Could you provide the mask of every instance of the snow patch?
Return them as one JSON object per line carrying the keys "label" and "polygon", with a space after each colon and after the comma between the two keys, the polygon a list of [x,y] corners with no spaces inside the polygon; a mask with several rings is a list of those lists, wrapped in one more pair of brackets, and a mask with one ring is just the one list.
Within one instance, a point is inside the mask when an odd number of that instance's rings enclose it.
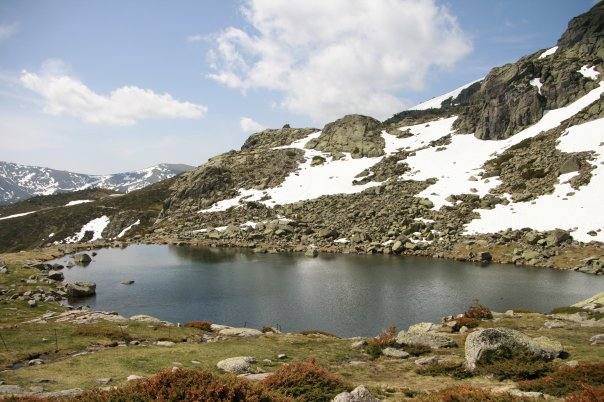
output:
{"label": "snow patch", "polygon": [[[575,240],[586,242],[593,241],[604,242],[604,215],[602,211],[602,203],[604,199],[604,118],[570,127],[561,137],[557,147],[560,151],[568,153],[586,151],[594,151],[596,159],[589,162],[596,168],[591,171],[592,176],[589,183],[577,189],[573,189],[568,182],[578,172],[573,172],[559,176],[559,181],[552,194],[542,195],[532,202],[518,202],[505,205],[500,204],[490,210],[477,210],[480,214],[480,218],[474,220],[466,226],[466,233],[470,234],[483,233],[492,233],[510,228],[517,229],[528,227],[542,231],[552,230],[558,228],[573,231],[572,235]],[[587,235],[588,231],[597,231],[595,236]]]}
{"label": "snow patch", "polygon": [[92,202],[92,200],[73,200],[75,201],[71,201],[64,205],[66,206],[66,207],[75,205],[79,205],[80,204]]}
{"label": "snow patch", "polygon": [[[318,198],[324,195],[345,194],[357,193],[380,184],[379,182],[371,182],[360,185],[354,185],[355,176],[379,162],[384,157],[363,158],[353,159],[350,153],[345,153],[344,159],[334,160],[329,153],[304,148],[307,142],[320,136],[322,132],[316,132],[289,145],[273,148],[278,149],[296,148],[304,151],[305,161],[300,164],[297,170],[289,174],[281,185],[266,190],[248,189],[240,189],[239,194],[235,197],[217,202],[209,208],[198,212],[202,213],[222,211],[238,206],[241,201],[255,201],[260,202],[270,207],[293,203],[300,201]],[[323,164],[316,166],[311,166],[311,161],[314,156],[322,156],[326,160]]]}
{"label": "snow patch", "polygon": [[34,213],[38,211],[29,211],[31,212],[20,213],[7,216],[3,217],[0,217],[0,220],[4,220],[13,218],[25,216]]}
{"label": "snow patch", "polygon": [[533,78],[533,79],[529,81],[529,84],[537,88],[539,94],[541,94],[541,89],[543,85],[541,82],[539,77],[535,78]]}
{"label": "snow patch", "polygon": [[596,80],[600,73],[595,69],[595,66],[588,67],[587,65],[583,65],[580,70],[576,70],[585,77],[594,80]]}
{"label": "snow patch", "polygon": [[[499,185],[501,181],[496,177],[482,179],[478,176],[485,162],[493,158],[515,144],[540,133],[556,127],[562,122],[597,100],[604,91],[604,85],[600,82],[600,86],[567,106],[547,112],[538,122],[505,140],[480,140],[469,134],[454,134],[450,143],[443,151],[436,151],[436,147],[430,147],[416,152],[414,156],[409,157],[404,161],[410,166],[411,171],[403,175],[402,179],[419,180],[425,180],[435,177],[438,181],[418,194],[418,196],[430,199],[434,204],[434,209],[438,210],[444,205],[452,205],[445,199],[451,195],[472,193],[483,196]],[[476,177],[477,181],[468,180],[472,175]],[[442,135],[448,134],[443,130]]]}
{"label": "snow patch", "polygon": [[82,227],[79,232],[78,232],[72,236],[65,239],[64,242],[69,243],[73,243],[81,241],[84,237],[87,231],[92,231],[94,236],[88,241],[94,241],[102,238],[102,231],[106,228],[110,221],[108,217],[104,215],[104,216],[94,219],[89,222]]}
{"label": "snow patch", "polygon": [[417,105],[408,109],[409,110],[424,110],[434,108],[439,109],[444,101],[450,98],[455,98],[465,89],[477,82],[482,81],[484,77],[464,85],[452,91],[442,95],[433,98]]}
{"label": "snow patch", "polygon": [[349,243],[349,240],[346,238],[339,238],[335,240],[332,242],[337,243],[344,244]]}
{"label": "snow patch", "polygon": [[553,54],[558,50],[558,46],[555,46],[543,52],[538,58],[539,59],[543,59]]}
{"label": "snow patch", "polygon": [[131,229],[135,226],[139,225],[140,224],[140,220],[137,220],[137,221],[125,228],[117,235],[117,238],[121,238],[122,237]]}

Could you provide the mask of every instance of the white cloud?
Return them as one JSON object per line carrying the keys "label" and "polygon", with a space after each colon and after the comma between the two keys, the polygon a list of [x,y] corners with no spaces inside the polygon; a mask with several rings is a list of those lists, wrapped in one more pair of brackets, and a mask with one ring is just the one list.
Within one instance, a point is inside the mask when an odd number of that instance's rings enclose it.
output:
{"label": "white cloud", "polygon": [[261,131],[264,129],[264,126],[257,122],[251,118],[247,117],[242,117],[240,120],[240,126],[242,131],[249,134]]}
{"label": "white cloud", "polygon": [[0,41],[6,40],[7,39],[11,37],[18,32],[18,23],[13,23],[9,24],[0,24]]}
{"label": "white cloud", "polygon": [[193,35],[187,36],[187,41],[190,42],[199,42],[203,41],[208,37],[206,37],[202,35],[196,34],[197,35]]}
{"label": "white cloud", "polygon": [[280,106],[297,113],[308,115],[318,122],[324,122],[347,113],[363,113],[383,118],[405,107],[398,95],[407,90],[421,90],[432,68],[449,68],[471,50],[471,44],[459,27],[456,20],[445,7],[437,5],[434,0],[312,0],[291,1],[269,0],[246,0],[242,8],[243,15],[252,28],[248,31],[230,26],[216,36],[215,45],[207,54],[211,71],[209,77],[229,87],[244,90],[262,88],[280,92],[283,96]]}
{"label": "white cloud", "polygon": [[207,107],[188,102],[180,102],[167,93],[158,94],[148,89],[144,89],[134,86],[123,86],[112,91],[107,95],[97,94],[77,79],[65,74],[66,66],[56,59],[45,63],[40,74],[23,71],[20,77],[21,85],[39,94],[45,100],[44,111],[52,115],[67,115],[76,117],[86,122],[91,123],[115,125],[129,125],[134,124],[140,120],[151,119],[202,118],[207,111]]}

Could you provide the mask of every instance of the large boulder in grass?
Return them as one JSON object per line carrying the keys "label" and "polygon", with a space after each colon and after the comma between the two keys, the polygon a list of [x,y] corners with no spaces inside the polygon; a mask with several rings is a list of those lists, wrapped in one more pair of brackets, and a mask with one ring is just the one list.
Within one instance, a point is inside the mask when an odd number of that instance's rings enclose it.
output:
{"label": "large boulder in grass", "polygon": [[503,358],[507,355],[511,356],[520,354],[524,354],[548,361],[565,354],[561,344],[557,342],[544,337],[532,338],[516,330],[505,328],[486,328],[475,331],[469,334],[465,342],[465,353],[466,365],[469,370],[474,370],[478,363],[494,355]]}
{"label": "large boulder in grass", "polygon": [[238,374],[244,374],[249,373],[253,370],[251,364],[256,362],[256,358],[249,356],[239,356],[225,359],[218,362],[217,365],[218,369],[228,372]]}
{"label": "large boulder in grass", "polygon": [[396,341],[399,344],[412,344],[426,346],[434,349],[443,348],[456,347],[457,343],[451,338],[445,335],[430,332],[418,331],[402,331],[397,334]]}
{"label": "large boulder in grass", "polygon": [[380,402],[380,400],[372,396],[370,392],[364,385],[360,385],[351,392],[343,392],[337,395],[331,402]]}
{"label": "large boulder in grass", "polygon": [[263,335],[262,331],[256,329],[250,328],[232,328],[230,327],[219,330],[219,335],[230,336],[251,337]]}

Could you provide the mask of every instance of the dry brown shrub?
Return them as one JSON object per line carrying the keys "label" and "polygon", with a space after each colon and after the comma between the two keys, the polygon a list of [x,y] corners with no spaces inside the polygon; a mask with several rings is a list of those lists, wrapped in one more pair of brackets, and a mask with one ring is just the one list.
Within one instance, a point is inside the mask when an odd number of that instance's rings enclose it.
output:
{"label": "dry brown shrub", "polygon": [[351,388],[338,376],[317,365],[313,359],[303,361],[283,365],[272,374],[261,382],[267,388],[301,401],[329,401],[336,395]]}

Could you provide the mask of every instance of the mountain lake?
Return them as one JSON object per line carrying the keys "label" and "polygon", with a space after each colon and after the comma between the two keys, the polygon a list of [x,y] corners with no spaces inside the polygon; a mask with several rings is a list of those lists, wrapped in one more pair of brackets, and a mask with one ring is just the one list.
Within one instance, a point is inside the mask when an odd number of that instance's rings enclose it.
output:
{"label": "mountain lake", "polygon": [[[224,325],[253,327],[274,326],[286,331],[321,330],[341,336],[372,336],[391,325],[404,330],[411,324],[424,321],[438,322],[442,316],[461,313],[476,299],[496,312],[514,309],[548,312],[553,308],[572,304],[604,290],[604,277],[576,272],[493,264],[486,266],[447,260],[381,255],[323,254],[314,259],[297,253],[257,254],[249,250],[157,245],[133,245],[126,248],[99,249],[91,264],[64,269],[65,281],[91,281],[97,284],[97,296],[79,300],[74,306],[87,305],[96,310],[115,311],[125,316],[148,314],[168,321],[184,323],[191,320],[206,320]],[[69,255],[56,261],[65,264],[72,259]],[[135,281],[130,286],[121,283],[129,280]]]}

